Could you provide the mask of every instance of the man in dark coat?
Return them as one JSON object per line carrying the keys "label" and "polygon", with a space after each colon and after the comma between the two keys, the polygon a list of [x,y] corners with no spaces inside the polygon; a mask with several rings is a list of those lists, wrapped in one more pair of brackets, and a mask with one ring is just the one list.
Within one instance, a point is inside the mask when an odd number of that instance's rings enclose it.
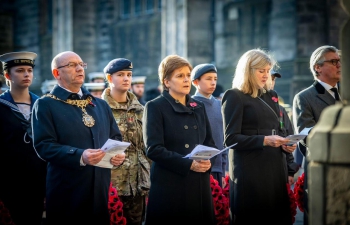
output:
{"label": "man in dark coat", "polygon": [[[341,66],[339,50],[332,46],[321,46],[312,53],[310,60],[310,69],[314,77],[315,81],[310,87],[300,92],[294,97],[293,104],[293,114],[294,126],[299,133],[305,128],[313,127],[318,121],[323,110],[327,107],[336,103],[336,101],[341,101],[338,91],[338,82],[340,81],[341,73]],[[308,207],[307,163],[308,165],[307,156],[307,150],[306,141],[302,141],[299,145],[300,150],[304,156],[304,172],[305,176],[304,187],[304,224],[308,224]]]}
{"label": "man in dark coat", "polygon": [[[108,210],[108,194],[111,173],[110,169],[93,166],[105,156],[105,152],[100,149],[108,139],[123,140],[109,106],[105,101],[93,97],[88,91],[81,87],[84,81],[86,65],[75,52],[62,52],[54,58],[51,65],[53,74],[58,83],[49,94],[39,99],[34,106],[32,120],[34,145],[40,158],[48,162],[46,209],[47,224],[102,224],[110,224],[110,218]],[[120,166],[126,155],[119,154],[110,159],[111,165]]]}

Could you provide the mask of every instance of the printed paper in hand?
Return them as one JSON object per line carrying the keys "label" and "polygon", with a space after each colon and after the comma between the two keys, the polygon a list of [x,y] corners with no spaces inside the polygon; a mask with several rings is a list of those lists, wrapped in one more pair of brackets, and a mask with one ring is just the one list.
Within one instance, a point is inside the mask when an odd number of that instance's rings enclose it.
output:
{"label": "printed paper in hand", "polygon": [[105,144],[100,149],[106,152],[106,154],[99,163],[98,163],[94,166],[97,166],[105,168],[111,168],[114,166],[110,163],[110,159],[116,155],[119,154],[123,153],[130,144],[131,143],[118,141],[116,140],[108,139]]}
{"label": "printed paper in hand", "polygon": [[195,160],[206,160],[211,158],[229,149],[237,144],[237,143],[234,144],[225,148],[221,150],[214,148],[202,145],[198,145],[193,149],[191,153],[182,158],[187,158]]}
{"label": "printed paper in hand", "polygon": [[286,145],[292,145],[297,143],[302,140],[307,136],[308,136],[309,131],[314,127],[310,127],[308,128],[304,128],[299,134],[295,135],[290,135],[286,137],[286,138],[290,140]]}

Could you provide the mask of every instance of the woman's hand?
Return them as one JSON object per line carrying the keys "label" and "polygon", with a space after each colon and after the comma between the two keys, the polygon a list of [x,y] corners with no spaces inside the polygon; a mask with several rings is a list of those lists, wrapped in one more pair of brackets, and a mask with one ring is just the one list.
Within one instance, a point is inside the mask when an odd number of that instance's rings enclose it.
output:
{"label": "woman's hand", "polygon": [[209,170],[211,166],[211,164],[210,160],[193,160],[192,164],[190,169],[193,171],[198,172],[205,172]]}
{"label": "woman's hand", "polygon": [[288,144],[289,140],[280,136],[276,135],[272,135],[270,136],[265,136],[264,139],[263,145],[266,146],[276,147],[280,147],[282,145]]}
{"label": "woman's hand", "polygon": [[117,166],[119,166],[124,162],[125,158],[125,153],[121,153],[123,154],[118,154],[113,157],[112,157],[110,161],[112,165]]}
{"label": "woman's hand", "polygon": [[282,149],[287,152],[289,153],[293,153],[296,148],[296,144],[290,146],[284,145],[282,145]]}

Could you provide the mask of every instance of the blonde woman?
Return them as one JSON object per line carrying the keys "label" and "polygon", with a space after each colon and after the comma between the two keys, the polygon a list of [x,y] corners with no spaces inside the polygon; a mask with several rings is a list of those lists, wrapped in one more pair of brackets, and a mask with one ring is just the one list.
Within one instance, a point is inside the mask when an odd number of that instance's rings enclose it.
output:
{"label": "blonde woman", "polygon": [[232,222],[236,225],[247,224],[259,224],[266,220],[269,225],[292,225],[292,220],[289,204],[289,200],[286,186],[287,182],[286,161],[284,156],[285,152],[292,153],[297,146],[287,146],[288,140],[278,135],[282,131],[277,93],[269,90],[271,80],[270,71],[274,66],[275,62],[264,50],[254,49],[243,54],[238,63],[233,81],[232,89],[226,91],[222,99],[222,111],[224,123],[224,140],[226,147],[238,142],[234,149],[230,149],[228,158],[230,177],[230,210]]}

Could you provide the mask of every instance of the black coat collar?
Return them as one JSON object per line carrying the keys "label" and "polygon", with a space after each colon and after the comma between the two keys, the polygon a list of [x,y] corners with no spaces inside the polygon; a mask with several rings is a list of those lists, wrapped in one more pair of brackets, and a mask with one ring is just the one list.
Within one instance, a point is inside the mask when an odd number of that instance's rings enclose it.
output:
{"label": "black coat collar", "polygon": [[331,105],[335,104],[335,100],[331,94],[326,91],[326,89],[317,81],[316,80],[313,84],[313,85],[318,93],[317,97],[319,98],[326,103],[326,104]]}
{"label": "black coat collar", "polygon": [[185,106],[178,102],[170,95],[168,91],[164,91],[163,90],[162,95],[170,104],[174,110],[175,112],[184,113],[191,113],[196,109],[201,108],[201,106],[199,102],[191,98],[187,93],[186,98],[186,106]]}
{"label": "black coat collar", "polygon": [[[58,85],[55,85],[53,89],[50,93],[51,94],[55,95],[57,97],[62,100],[73,99],[73,100],[76,99],[78,100],[79,99],[78,94],[69,92]],[[84,97],[82,98],[84,99],[87,97],[85,96],[90,96],[94,99],[95,99],[87,90],[82,87],[81,88]]]}

